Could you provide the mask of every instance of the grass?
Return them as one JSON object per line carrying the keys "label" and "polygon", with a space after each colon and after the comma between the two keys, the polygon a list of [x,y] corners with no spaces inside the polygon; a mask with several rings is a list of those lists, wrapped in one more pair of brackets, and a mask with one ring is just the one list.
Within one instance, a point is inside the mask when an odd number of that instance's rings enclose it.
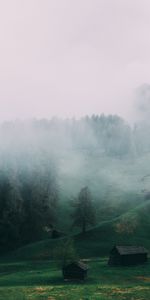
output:
{"label": "grass", "polygon": [[126,300],[141,300],[150,299],[150,290],[149,286],[150,282],[150,264],[133,267],[123,267],[125,268],[118,267],[116,268],[107,266],[107,259],[94,259],[88,261],[90,269],[89,270],[88,279],[84,282],[75,282],[67,283],[63,281],[61,271],[56,265],[54,261],[23,262],[3,263],[0,264],[0,299],[19,300],[31,299],[64,300]]}

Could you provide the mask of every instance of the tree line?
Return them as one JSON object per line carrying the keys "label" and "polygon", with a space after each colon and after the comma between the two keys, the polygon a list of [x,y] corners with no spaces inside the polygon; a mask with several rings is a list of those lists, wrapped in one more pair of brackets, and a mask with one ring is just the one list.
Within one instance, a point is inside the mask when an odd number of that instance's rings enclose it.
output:
{"label": "tree line", "polygon": [[56,177],[54,169],[47,162],[47,165],[35,164],[32,160],[30,167],[22,170],[21,167],[11,169],[10,167],[0,172],[0,248],[1,252],[18,247],[27,243],[35,241],[41,238],[43,231],[46,226],[52,226],[56,221],[58,198],[58,190]]}
{"label": "tree line", "polygon": [[74,149],[80,151],[84,150],[91,151],[99,151],[100,154],[103,155],[121,158],[125,156],[138,155],[150,151],[150,144],[149,140],[150,128],[150,124],[145,122],[140,122],[132,126],[117,115],[109,115],[107,116],[101,115],[86,116],[78,120],[74,119],[63,119],[53,118],[49,120],[44,119],[38,120],[6,122],[0,126],[0,143],[1,147],[0,154],[4,151],[9,153],[10,149],[13,150],[22,151],[24,147],[40,147],[46,151],[56,152],[59,153],[64,150]]}
{"label": "tree line", "polygon": [[[31,170],[26,173],[17,172],[13,170],[13,172],[4,171],[0,173],[0,252],[2,253],[16,248],[28,243],[40,240],[43,237],[46,230],[52,230],[57,227],[58,218],[59,196],[59,190],[57,182],[57,177],[52,167],[46,165],[43,169],[43,172],[36,166],[35,170]],[[88,187],[83,187],[72,204],[73,211],[71,216],[72,220],[72,226],[80,228],[83,234],[85,234],[87,227],[95,224],[95,212],[91,194]]]}

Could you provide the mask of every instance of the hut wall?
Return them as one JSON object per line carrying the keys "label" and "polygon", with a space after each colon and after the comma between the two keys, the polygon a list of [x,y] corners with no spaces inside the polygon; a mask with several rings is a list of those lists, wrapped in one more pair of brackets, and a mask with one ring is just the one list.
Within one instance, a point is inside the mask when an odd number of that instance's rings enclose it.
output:
{"label": "hut wall", "polygon": [[108,264],[111,265],[120,265],[121,263],[121,258],[120,254],[116,253],[114,254],[112,254],[110,255]]}
{"label": "hut wall", "polygon": [[76,267],[77,266],[73,266],[71,267],[65,268],[63,269],[63,273],[64,279],[71,279],[80,280],[84,280],[87,274],[87,272],[81,269]]}
{"label": "hut wall", "polygon": [[125,255],[121,256],[121,264],[124,265],[134,265],[144,263],[147,261],[147,254],[132,254],[134,255],[128,254],[130,255]]}

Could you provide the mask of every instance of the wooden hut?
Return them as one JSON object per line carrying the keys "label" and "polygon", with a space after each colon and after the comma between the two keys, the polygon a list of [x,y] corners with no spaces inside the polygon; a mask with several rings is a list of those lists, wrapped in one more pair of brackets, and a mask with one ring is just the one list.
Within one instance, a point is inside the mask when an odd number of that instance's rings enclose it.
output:
{"label": "wooden hut", "polygon": [[64,236],[64,233],[55,229],[53,229],[51,233],[51,238],[54,239],[60,238],[60,237]]}
{"label": "wooden hut", "polygon": [[126,266],[133,265],[142,264],[146,262],[148,258],[148,252],[144,247],[140,246],[114,246],[110,253],[108,264],[111,265],[117,266],[118,265]]}
{"label": "wooden hut", "polygon": [[63,267],[62,271],[63,273],[64,280],[85,280],[87,276],[88,266],[82,262],[80,261],[76,261],[78,262],[72,262]]}

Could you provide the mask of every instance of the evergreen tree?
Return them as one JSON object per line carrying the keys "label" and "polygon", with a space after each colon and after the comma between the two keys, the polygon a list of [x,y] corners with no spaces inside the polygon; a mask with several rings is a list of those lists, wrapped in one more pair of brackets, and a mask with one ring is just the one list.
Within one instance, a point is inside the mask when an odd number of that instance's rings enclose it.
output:
{"label": "evergreen tree", "polygon": [[28,242],[40,239],[42,237],[45,227],[51,227],[56,224],[57,215],[58,195],[58,189],[55,172],[54,168],[50,164],[39,161],[38,162],[28,175],[24,181],[23,188],[24,205],[25,213],[25,218],[23,226],[23,230],[24,242]]}
{"label": "evergreen tree", "polygon": [[13,248],[19,245],[20,244],[21,234],[21,227],[23,211],[22,208],[22,200],[17,182],[16,178],[12,178],[11,176],[7,174],[1,173],[0,176],[0,246],[1,250],[8,250],[9,248]]}
{"label": "evergreen tree", "polygon": [[74,209],[74,211],[72,215],[73,219],[73,226],[79,227],[82,229],[82,233],[85,234],[87,227],[91,225],[91,226],[95,224],[95,212],[92,200],[91,194],[88,187],[85,187],[80,190],[77,200],[73,203]]}

